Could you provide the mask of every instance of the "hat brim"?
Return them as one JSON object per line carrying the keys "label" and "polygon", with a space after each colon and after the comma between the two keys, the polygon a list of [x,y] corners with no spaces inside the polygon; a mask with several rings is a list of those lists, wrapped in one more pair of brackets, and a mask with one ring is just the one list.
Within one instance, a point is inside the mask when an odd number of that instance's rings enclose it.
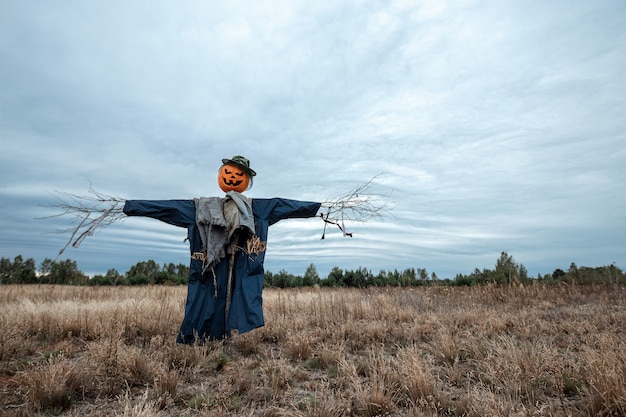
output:
{"label": "hat brim", "polygon": [[230,159],[222,159],[222,162],[225,166],[226,164],[230,165],[234,165],[240,168],[250,175],[252,178],[252,176],[256,176],[256,172],[252,169],[248,167]]}

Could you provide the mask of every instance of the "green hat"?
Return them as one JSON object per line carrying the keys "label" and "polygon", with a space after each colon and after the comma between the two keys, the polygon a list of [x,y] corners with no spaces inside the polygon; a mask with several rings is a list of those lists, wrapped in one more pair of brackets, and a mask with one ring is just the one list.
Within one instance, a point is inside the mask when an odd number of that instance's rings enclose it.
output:
{"label": "green hat", "polygon": [[222,159],[222,162],[224,165],[229,164],[238,166],[242,169],[251,177],[256,175],[256,172],[250,168],[250,161],[244,157],[239,155],[235,155],[230,159]]}

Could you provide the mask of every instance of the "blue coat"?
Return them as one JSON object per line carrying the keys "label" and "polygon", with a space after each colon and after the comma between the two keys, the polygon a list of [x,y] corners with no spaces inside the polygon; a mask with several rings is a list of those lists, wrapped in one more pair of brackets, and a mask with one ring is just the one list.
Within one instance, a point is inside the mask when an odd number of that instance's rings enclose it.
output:
{"label": "blue coat", "polygon": [[[184,318],[176,342],[189,344],[199,341],[221,339],[228,335],[231,329],[243,333],[264,325],[262,306],[262,293],[264,278],[263,264],[265,251],[250,255],[242,251],[237,251],[235,257],[232,300],[227,320],[225,316],[226,306],[226,290],[228,281],[229,255],[224,258],[212,269],[202,275],[202,261],[191,258],[188,291]],[[123,210],[126,215],[151,217],[175,226],[187,228],[190,245],[190,254],[201,252],[202,244],[200,234],[195,221],[195,206],[193,200],[127,200]],[[315,216],[320,207],[320,203],[298,201],[279,198],[270,199],[252,199],[256,235],[262,243],[267,241],[268,227],[281,220],[291,218],[305,218]],[[213,272],[218,286],[215,292]],[[241,246],[246,247],[244,242]]]}

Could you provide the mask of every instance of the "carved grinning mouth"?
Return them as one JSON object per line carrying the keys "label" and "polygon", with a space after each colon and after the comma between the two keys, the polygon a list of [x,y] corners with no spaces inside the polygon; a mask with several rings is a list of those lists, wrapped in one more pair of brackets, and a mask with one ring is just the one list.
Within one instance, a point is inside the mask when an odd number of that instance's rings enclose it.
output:
{"label": "carved grinning mouth", "polygon": [[233,180],[225,179],[224,177],[223,181],[225,185],[233,187],[239,186],[244,181],[240,180]]}

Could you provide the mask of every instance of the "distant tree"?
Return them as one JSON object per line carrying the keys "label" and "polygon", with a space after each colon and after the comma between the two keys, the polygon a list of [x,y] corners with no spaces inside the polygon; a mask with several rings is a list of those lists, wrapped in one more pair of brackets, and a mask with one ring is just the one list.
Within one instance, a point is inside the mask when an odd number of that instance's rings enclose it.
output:
{"label": "distant tree", "polygon": [[359,267],[355,272],[355,278],[354,276],[356,286],[360,288],[368,287],[368,286],[372,285],[373,277],[371,271],[363,267]]}
{"label": "distant tree", "polygon": [[455,276],[455,278],[451,283],[451,285],[456,286],[469,286],[476,285],[476,282],[471,278],[473,277],[465,275],[460,273]]}
{"label": "distant tree", "polygon": [[[127,280],[132,281],[145,281],[144,274],[148,279],[148,284],[155,282],[156,275],[160,270],[160,266],[153,260],[151,259],[147,261],[139,262],[135,265],[130,268],[126,275]],[[135,276],[141,276],[137,279],[134,279]],[[130,284],[133,285],[138,285],[136,284]]]}
{"label": "distant tree", "polygon": [[477,268],[475,268],[473,272],[468,276],[468,278],[471,282],[472,285],[479,285],[485,282],[485,274]]}
{"label": "distant tree", "polygon": [[[36,270],[36,266],[35,262],[33,258],[29,258],[24,261],[18,263],[14,260],[14,274],[16,282],[24,284],[28,284],[37,282]],[[19,256],[20,260],[23,257]]]}
{"label": "distant tree", "polygon": [[570,282],[577,283],[581,283],[581,279],[580,272],[576,264],[577,263],[571,262],[570,266],[568,270],[567,275],[569,279]]}
{"label": "distant tree", "polygon": [[302,280],[302,285],[305,286],[313,286],[320,283],[320,278],[318,274],[316,266],[312,263],[307,267]]}
{"label": "distant tree", "polygon": [[335,266],[328,275],[326,279],[320,281],[320,286],[333,287],[339,287],[344,286],[343,275],[344,275],[343,270],[336,266]]}
{"label": "distant tree", "polygon": [[608,274],[609,272],[609,282],[613,282],[613,280],[615,284],[619,283],[618,273],[619,268],[616,267],[615,262],[613,262],[609,267]]}
{"label": "distant tree", "polygon": [[373,276],[372,285],[379,287],[382,287],[387,285],[387,271],[383,270],[380,270],[378,274],[374,277]]}
{"label": "distant tree", "polygon": [[155,284],[178,285],[183,284],[187,282],[187,277],[189,272],[189,268],[183,264],[176,265],[171,262],[169,263],[164,263],[160,271],[155,274],[154,281]]}
{"label": "distant tree", "polygon": [[54,261],[53,260],[49,258],[45,258],[41,263],[39,268],[40,274],[40,279],[39,277],[40,282],[44,283],[48,283],[48,278],[52,270]]}
{"label": "distant tree", "polygon": [[342,285],[340,286],[347,287],[355,287],[357,286],[355,278],[355,274],[354,271],[350,270],[346,270],[343,275],[342,280]]}
{"label": "distant tree", "polygon": [[415,269],[416,268],[407,268],[401,273],[401,277],[400,282],[403,287],[407,287],[417,285],[417,273]]}
{"label": "distant tree", "polygon": [[34,258],[28,258],[24,263],[22,268],[20,272],[20,282],[26,284],[35,283],[37,282],[36,265]]}
{"label": "distant tree", "polygon": [[510,285],[522,283],[522,280],[526,280],[528,276],[526,268],[522,265],[516,263],[513,257],[506,252],[502,252],[498,260],[497,259],[495,270],[493,276],[493,280],[498,283],[504,284],[505,283]]}
{"label": "distant tree", "polygon": [[167,264],[164,263],[161,269],[161,271],[163,271],[170,275],[177,275],[176,266],[174,263],[171,262]]}
{"label": "distant tree", "polygon": [[419,271],[419,277],[420,281],[425,282],[428,280],[428,271],[425,269],[427,268],[420,268]]}
{"label": "distant tree", "polygon": [[518,264],[517,270],[519,279],[522,284],[526,285],[530,283],[530,279],[526,267],[522,264]]}
{"label": "distant tree", "polygon": [[290,287],[302,287],[303,285],[303,277],[299,275],[289,274],[291,278],[290,283]]}
{"label": "distant tree", "polygon": [[105,276],[111,283],[110,285],[118,285],[123,279],[123,277],[116,269],[112,268],[107,271],[107,272]]}
{"label": "distant tree", "polygon": [[45,258],[40,267],[41,275],[39,282],[51,284],[66,285],[83,285],[88,283],[88,277],[83,272],[79,270],[76,261],[68,259],[61,261],[54,261],[48,258]]}
{"label": "distant tree", "polygon": [[283,269],[281,269],[273,278],[273,282],[274,286],[281,288],[288,288],[294,285],[294,276]]}
{"label": "distant tree", "polygon": [[110,278],[106,276],[99,274],[94,276],[88,281],[88,285],[93,286],[109,286],[113,285],[113,284]]}
{"label": "distant tree", "polygon": [[12,263],[10,259],[8,258],[2,257],[0,260],[0,285],[3,284],[9,284],[11,283],[12,271]]}
{"label": "distant tree", "polygon": [[[341,286],[345,287],[362,288],[368,286],[368,280],[369,272],[364,268],[359,267],[355,270],[348,270],[344,271],[341,277]],[[336,279],[340,278],[337,275]]]}
{"label": "distant tree", "polygon": [[25,284],[38,282],[37,281],[35,261],[31,258],[24,260],[22,255],[17,255],[12,262],[9,258],[0,258],[0,284]]}
{"label": "distant tree", "polygon": [[161,270],[154,275],[154,278],[152,282],[157,285],[170,285],[176,283],[178,277],[174,274],[169,273],[167,270]]}
{"label": "distant tree", "polygon": [[178,277],[184,278],[185,283],[186,282],[189,274],[189,266],[181,263],[177,265],[176,269],[176,273]]}
{"label": "distant tree", "polygon": [[502,252],[496,264],[495,269],[495,281],[500,284],[509,283],[511,277],[515,272],[515,263],[512,256],[508,255],[506,252]]}
{"label": "distant tree", "polygon": [[388,280],[387,283],[388,286],[399,286],[401,283],[401,275],[397,269],[393,269],[395,270],[393,272],[389,271],[387,275]]}
{"label": "distant tree", "polygon": [[144,273],[141,272],[127,277],[127,284],[133,286],[146,285],[150,284],[152,282],[150,278]]}

